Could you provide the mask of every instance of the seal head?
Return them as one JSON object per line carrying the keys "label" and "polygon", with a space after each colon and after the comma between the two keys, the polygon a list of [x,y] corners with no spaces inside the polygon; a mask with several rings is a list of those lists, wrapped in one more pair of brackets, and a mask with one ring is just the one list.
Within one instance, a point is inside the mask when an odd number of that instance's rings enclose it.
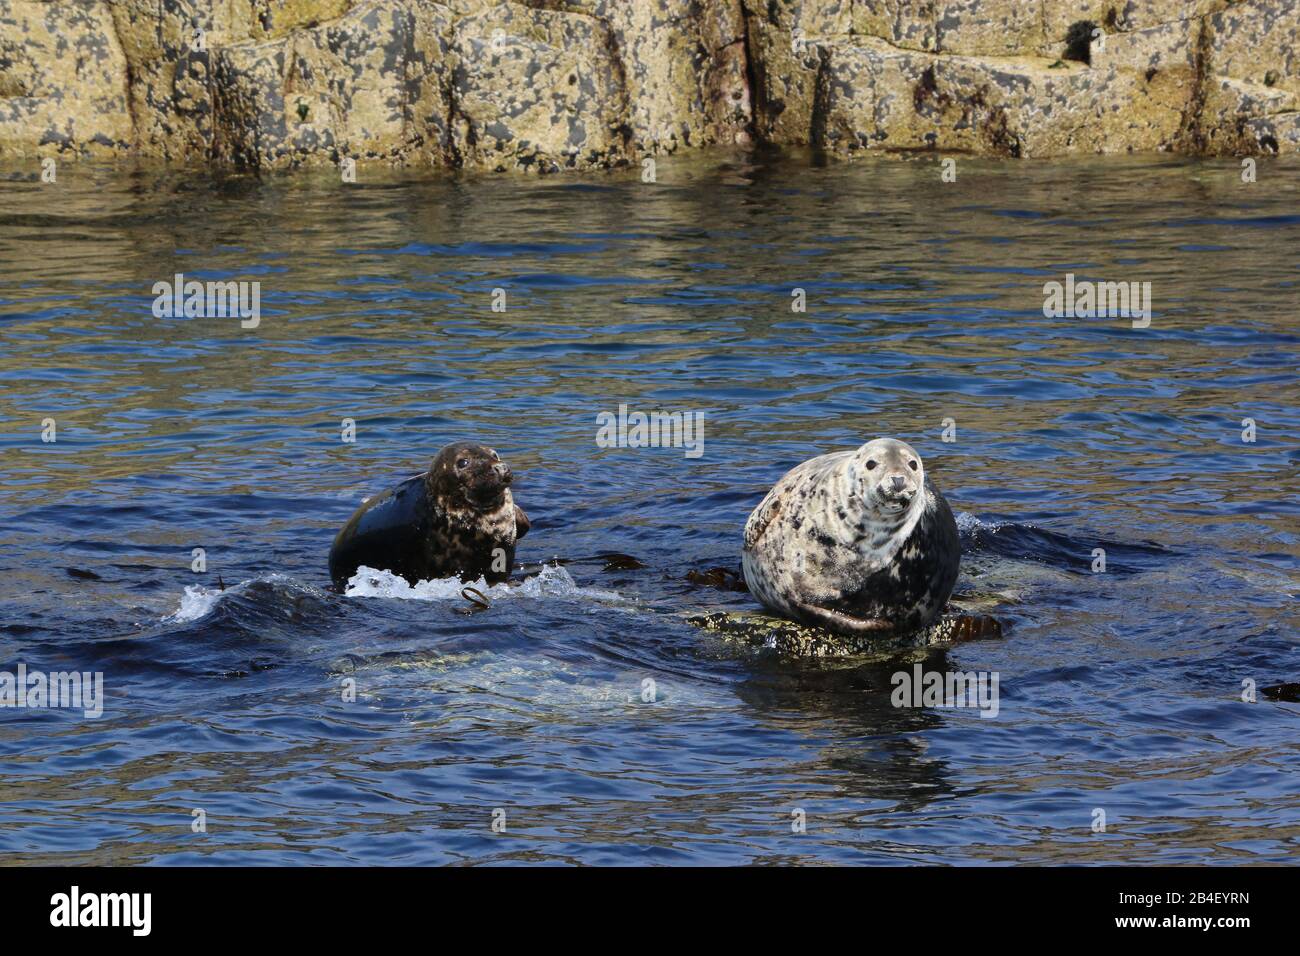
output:
{"label": "seal head", "polygon": [[851,466],[859,482],[859,496],[868,509],[878,517],[882,524],[887,524],[892,517],[906,515],[922,496],[925,480],[925,472],[919,454],[907,443],[895,439],[879,438],[864,444],[854,455]]}
{"label": "seal head", "polygon": [[335,588],[342,590],[361,565],[397,574],[412,584],[437,578],[458,577],[467,582],[484,578],[489,584],[507,580],[513,565],[516,541],[529,531],[530,523],[524,512],[514,504],[510,489],[514,473],[493,449],[473,442],[456,442],[440,450],[428,471],[364,502],[336,537],[329,557],[330,572]]}
{"label": "seal head", "polygon": [[425,479],[431,496],[448,509],[467,509],[481,513],[487,513],[500,508],[513,480],[511,467],[502,461],[496,451],[483,445],[467,442],[457,442],[442,449],[434,459]]}
{"label": "seal head", "polygon": [[926,476],[921,456],[908,443],[881,437],[854,450],[823,455],[799,465],[784,476],[751,515],[746,527],[742,562],[749,590],[769,609],[801,622],[852,635],[882,635],[913,630],[929,624],[945,606],[956,580],[961,555],[955,522],[946,501]]}

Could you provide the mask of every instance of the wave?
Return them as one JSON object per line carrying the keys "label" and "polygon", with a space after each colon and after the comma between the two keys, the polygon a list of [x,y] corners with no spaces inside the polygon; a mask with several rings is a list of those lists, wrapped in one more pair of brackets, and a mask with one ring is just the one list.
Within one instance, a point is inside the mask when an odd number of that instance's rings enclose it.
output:
{"label": "wave", "polygon": [[962,511],[955,516],[964,556],[986,554],[1009,559],[1038,563],[1075,573],[1091,573],[1094,549],[1101,548],[1106,552],[1107,570],[1112,573],[1125,574],[1154,570],[1175,552],[1153,542],[1122,542],[1100,536],[1090,536],[1082,531],[1067,534],[1042,528],[1033,524],[983,519]]}
{"label": "wave", "polygon": [[[466,583],[456,578],[425,580],[413,585],[391,572],[362,566],[347,583],[343,595],[348,598],[383,598],[420,601],[466,601],[461,592],[467,587],[474,587],[493,602],[513,598],[579,600],[610,604],[630,604],[628,600],[617,592],[578,585],[564,567],[557,565],[543,565],[539,572],[519,582],[488,585],[483,578]],[[331,599],[327,592],[280,573],[273,573],[244,581],[224,589],[195,585],[186,586],[177,609],[161,618],[163,624],[183,624],[202,620],[220,608],[249,602],[269,606],[298,603],[305,596],[324,602]]]}
{"label": "wave", "polygon": [[324,601],[328,597],[325,592],[310,585],[304,584],[287,575],[280,573],[272,573],[243,581],[223,589],[197,585],[186,586],[180,600],[180,604],[176,611],[163,617],[162,621],[167,624],[188,623],[202,619],[218,607],[221,602],[233,599],[249,599],[255,603],[276,603],[275,598],[281,594],[295,600],[305,596]]}

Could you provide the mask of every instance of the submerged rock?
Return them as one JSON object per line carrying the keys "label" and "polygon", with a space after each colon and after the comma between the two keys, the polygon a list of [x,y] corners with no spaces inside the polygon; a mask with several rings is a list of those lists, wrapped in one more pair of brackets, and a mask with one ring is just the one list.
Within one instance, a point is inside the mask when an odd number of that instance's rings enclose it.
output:
{"label": "submerged rock", "polygon": [[924,629],[909,635],[887,638],[870,638],[845,636],[755,611],[721,611],[687,617],[688,622],[706,631],[753,645],[773,649],[784,655],[800,657],[832,657],[896,652],[899,648],[918,647],[982,639],[993,639],[1002,637],[1002,625],[996,618],[961,614],[945,615]]}
{"label": "submerged rock", "polygon": [[650,155],[709,145],[814,143],[835,156],[866,150],[948,150],[1017,157],[1159,149],[1206,154],[1300,151],[1300,0],[1042,0],[635,0],[167,0],[0,0],[0,160],[134,154],[178,162],[221,162],[254,169],[364,162],[543,172],[631,165]]}

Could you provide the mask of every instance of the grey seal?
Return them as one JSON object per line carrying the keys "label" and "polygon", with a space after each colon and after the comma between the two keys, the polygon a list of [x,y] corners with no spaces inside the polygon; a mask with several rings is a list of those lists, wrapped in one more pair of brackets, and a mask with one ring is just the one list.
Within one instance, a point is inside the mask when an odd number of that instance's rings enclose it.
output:
{"label": "grey seal", "polygon": [[512,470],[493,449],[472,442],[458,442],[442,448],[427,471],[365,501],[336,535],[329,557],[330,576],[335,588],[342,590],[361,565],[399,575],[410,583],[454,576],[470,582],[482,577],[490,584],[507,580],[513,567],[516,542],[529,531],[530,521],[511,496]]}
{"label": "grey seal", "polygon": [[959,574],[960,546],[955,520],[946,501],[926,475],[920,455],[908,444],[891,438],[877,438],[855,450],[827,454],[802,463],[784,475],[750,516],[745,527],[742,563],[746,583],[760,602],[775,613],[844,635],[881,636],[906,632],[926,626],[944,609]]}

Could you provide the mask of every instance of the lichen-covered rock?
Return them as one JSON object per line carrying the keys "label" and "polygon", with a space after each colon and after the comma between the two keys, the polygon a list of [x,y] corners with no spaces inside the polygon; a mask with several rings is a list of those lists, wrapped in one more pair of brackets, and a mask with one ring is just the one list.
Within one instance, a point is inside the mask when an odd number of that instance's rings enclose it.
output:
{"label": "lichen-covered rock", "polygon": [[[1044,21],[1040,4],[1014,0],[855,0],[850,19],[853,34],[880,38],[895,46],[908,50],[973,55],[1000,56],[1022,55],[1037,50],[1044,40]],[[850,30],[823,30],[818,35],[829,36]]]}
{"label": "lichen-covered rock", "polygon": [[1263,117],[1249,119],[1245,121],[1243,134],[1248,138],[1252,151],[1266,154],[1289,153],[1300,153],[1300,112],[1286,112]]}
{"label": "lichen-covered rock", "polygon": [[[451,23],[432,5],[393,0],[367,0],[337,20],[268,41],[246,41],[221,48],[213,70],[217,132],[213,148],[218,157],[247,167],[270,168],[301,164],[337,163],[344,159],[397,161],[423,150],[440,156],[445,131],[427,122],[429,117],[446,115],[445,103],[441,95],[443,48],[436,40]],[[414,123],[417,114],[426,122]]]}
{"label": "lichen-covered rock", "polygon": [[601,0],[592,6],[592,14],[609,25],[625,81],[628,106],[627,124],[638,152],[675,152],[678,148],[745,141],[751,120],[745,51],[745,26],[739,0],[713,0],[706,4],[690,4],[675,0]]}
{"label": "lichen-covered rock", "polygon": [[203,0],[113,0],[107,5],[127,60],[130,106],[136,148],[143,154],[177,162],[208,160],[212,152],[214,133],[212,122],[212,64],[216,51],[228,43],[241,41],[256,33],[259,26],[252,3]]}
{"label": "lichen-covered rock", "polygon": [[1101,7],[1093,10],[1091,19],[1095,19],[1108,33],[1142,30],[1156,25],[1198,18],[1220,11],[1238,0],[1125,0],[1119,3],[1103,3]]}
{"label": "lichen-covered rock", "polygon": [[1173,69],[1186,70],[1186,81],[1190,84],[1197,62],[1198,44],[1203,25],[1201,20],[1176,19],[1168,22],[1128,32],[1107,35],[1092,46],[1091,63],[1098,68],[1123,69],[1146,72]]}
{"label": "lichen-covered rock", "polygon": [[627,101],[621,68],[615,56],[608,27],[598,19],[582,14],[532,9],[504,2],[456,23],[451,47],[454,58],[452,140],[456,154],[465,166],[499,170],[516,169],[549,172],[564,168],[600,168],[626,163],[631,155],[630,133],[625,124]]}
{"label": "lichen-covered rock", "polygon": [[1196,126],[1193,131],[1200,139],[1193,145],[1196,152],[1211,155],[1237,155],[1264,151],[1275,152],[1279,149],[1264,149],[1251,126],[1252,118],[1267,118],[1295,110],[1300,104],[1300,97],[1290,91],[1261,86],[1234,79],[1220,77],[1206,82]]}
{"label": "lichen-covered rock", "polygon": [[[306,27],[313,27],[344,16],[352,7],[357,5],[357,0],[245,0],[252,13],[252,21],[248,27],[247,37],[253,39],[271,39],[285,36],[294,31]],[[231,3],[230,7],[239,7],[245,4]]]}
{"label": "lichen-covered rock", "polygon": [[535,171],[620,165],[650,154],[715,144],[819,144],[838,155],[865,149],[958,149],[1013,156],[1165,149],[1196,153],[1293,151],[1290,121],[1300,89],[1300,0],[314,0],[0,0],[0,160],[48,153],[152,156],[175,162],[227,161],[261,169],[341,160]]}
{"label": "lichen-covered rock", "polygon": [[820,119],[816,141],[828,150],[844,153],[864,149],[936,149],[1021,157],[1049,157],[1075,152],[1108,152],[1132,149],[1157,149],[1173,140],[1181,125],[1178,97],[1134,72],[1092,69],[1065,63],[1054,66],[1038,59],[1000,59],[994,63],[980,59],[901,51],[876,41],[828,45],[825,70],[819,84]]}
{"label": "lichen-covered rock", "polygon": [[754,126],[758,138],[769,142],[797,145],[807,145],[812,134],[814,100],[820,65],[820,54],[815,42],[810,43],[799,16],[802,11],[760,0],[744,0],[747,45],[756,88],[752,92],[754,103]]}
{"label": "lichen-covered rock", "polygon": [[130,149],[133,144],[133,127],[129,110],[126,58],[105,5],[70,2],[29,2],[25,0],[0,0],[0,148],[23,158],[61,153],[104,155]]}
{"label": "lichen-covered rock", "polygon": [[975,56],[1014,56],[1038,49],[1044,41],[1044,25],[1039,5],[1016,0],[949,0],[937,3],[934,29],[935,49],[939,52]]}
{"label": "lichen-covered rock", "polygon": [[1110,33],[1116,27],[1107,23],[1109,11],[1124,6],[1126,0],[1046,0],[1042,4],[1043,30],[1044,38],[1050,49],[1043,50],[1044,55],[1059,52],[1073,26],[1080,23],[1092,23]]}
{"label": "lichen-covered rock", "polygon": [[1300,92],[1300,0],[1246,0],[1208,18],[1211,66],[1214,73],[1259,85]]}

